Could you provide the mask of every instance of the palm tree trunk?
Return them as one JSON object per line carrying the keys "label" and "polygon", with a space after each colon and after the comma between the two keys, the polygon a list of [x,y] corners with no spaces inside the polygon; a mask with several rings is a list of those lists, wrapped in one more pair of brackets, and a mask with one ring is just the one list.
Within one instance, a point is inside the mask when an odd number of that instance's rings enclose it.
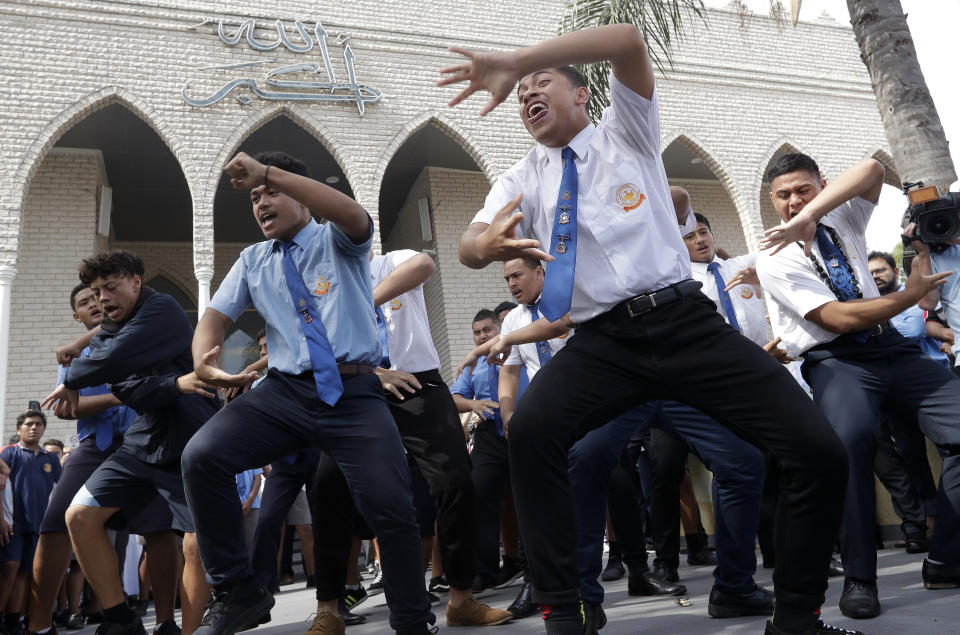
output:
{"label": "palm tree trunk", "polygon": [[852,27],[860,48],[861,56],[869,72],[881,116],[899,175],[903,180],[922,180],[928,185],[934,184],[944,190],[957,179],[942,125],[921,71],[913,41],[899,0],[847,0]]}

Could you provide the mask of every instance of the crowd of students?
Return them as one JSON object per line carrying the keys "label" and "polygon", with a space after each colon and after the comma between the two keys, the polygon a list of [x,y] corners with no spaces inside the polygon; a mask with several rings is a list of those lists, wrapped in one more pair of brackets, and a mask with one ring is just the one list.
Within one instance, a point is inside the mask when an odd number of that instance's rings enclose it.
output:
{"label": "crowd of students", "polygon": [[[499,260],[514,303],[477,311],[472,326],[475,348],[462,362],[452,388],[444,382],[428,322],[422,287],[436,269],[431,257],[410,250],[373,254],[373,220],[356,201],[310,178],[304,163],[281,152],[236,156],[224,167],[234,188],[249,190],[254,215],[266,239],[243,250],[194,329],[174,299],[143,285],[143,262],[129,251],[109,252],[82,261],[70,305],[86,336],[58,350],[60,384],[42,403],[60,417],[77,419],[80,443],[64,466],[39,445],[43,414],[32,410],[18,422],[19,442],[0,455],[15,498],[12,539],[0,549],[3,566],[32,578],[28,602],[19,581],[8,615],[26,611],[29,632],[51,633],[54,604],[73,555],[102,607],[102,635],[143,634],[141,617],[124,594],[111,527],[142,536],[159,634],[230,635],[271,621],[282,527],[299,496],[309,500],[312,530],[300,535],[317,600],[310,634],[338,633],[365,618],[352,612],[373,590],[385,590],[391,628],[404,635],[434,632],[439,594],[446,594],[446,626],[505,624],[540,611],[546,633],[592,634],[605,626],[602,580],[628,575],[629,595],[682,596],[678,516],[683,518],[689,564],[716,564],[707,612],[714,618],[766,615],[765,633],[860,633],[824,624],[818,617],[830,574],[845,576],[839,609],[850,618],[871,618],[881,614],[876,581],[874,470],[892,485],[910,552],[926,551],[921,577],[928,589],[960,587],[959,384],[927,330],[950,342],[949,331],[926,325],[916,305],[956,313],[955,247],[915,244],[919,253],[904,284],[887,255],[867,253],[863,233],[883,182],[883,167],[867,158],[827,183],[810,157],[787,154],[769,170],[772,202],[783,223],[767,231],[762,253],[728,259],[684,189],[669,186],[660,155],[658,100],[650,59],[637,29],[618,25],[576,32],[509,53],[456,50],[465,60],[443,70],[439,86],[468,82],[451,107],[481,89],[492,94],[483,115],[514,94],[522,121],[539,145],[500,177],[460,241],[460,262],[476,269]],[[252,306],[265,320],[260,360],[237,373],[218,366],[228,325]],[[691,451],[712,471],[716,553],[709,548],[684,469]],[[587,119],[588,90],[572,64],[610,61],[610,106],[596,127]],[[517,597],[507,610],[484,605],[475,596],[523,577]],[[375,537],[378,563],[375,581],[364,589],[357,564],[361,541]],[[940,488],[934,489],[923,451],[925,434],[944,456]],[[765,565],[774,567],[772,591],[755,584],[757,535]],[[257,513],[258,470],[268,473]],[[612,554],[602,570],[604,534]],[[657,553],[650,568],[645,534]],[[179,596],[181,628],[173,619]]]}

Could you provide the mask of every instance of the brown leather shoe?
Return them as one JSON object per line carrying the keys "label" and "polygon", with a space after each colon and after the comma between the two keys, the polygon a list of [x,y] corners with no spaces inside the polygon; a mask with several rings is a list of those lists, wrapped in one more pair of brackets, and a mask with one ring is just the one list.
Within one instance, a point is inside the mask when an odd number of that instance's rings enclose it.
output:
{"label": "brown leather shoe", "polygon": [[473,598],[468,598],[461,606],[456,608],[448,603],[446,613],[447,625],[451,627],[458,626],[488,626],[504,624],[514,617],[508,610],[493,609],[486,605],[478,602]]}
{"label": "brown leather shoe", "polygon": [[345,625],[343,617],[336,613],[332,613],[324,610],[325,611],[318,611],[309,630],[303,635],[345,635]]}

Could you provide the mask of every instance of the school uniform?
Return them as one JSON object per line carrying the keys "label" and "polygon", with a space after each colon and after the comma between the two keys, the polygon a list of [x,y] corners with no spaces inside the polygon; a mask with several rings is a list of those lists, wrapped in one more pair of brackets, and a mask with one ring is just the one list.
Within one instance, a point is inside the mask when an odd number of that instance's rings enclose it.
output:
{"label": "school uniform", "polygon": [[[587,126],[564,149],[538,147],[500,177],[474,221],[486,223],[516,194],[523,194],[519,234],[539,239],[558,258],[547,266],[546,290],[557,271],[558,291],[549,297],[562,310],[572,284],[569,313],[578,326],[576,334],[530,384],[515,413],[511,433],[511,468],[520,523],[539,602],[550,605],[574,603],[578,596],[575,517],[566,466],[568,449],[577,438],[637,405],[658,398],[675,399],[697,408],[736,432],[782,456],[791,484],[777,524],[792,528],[780,538],[786,566],[776,572],[779,600],[810,609],[820,606],[827,585],[826,572],[842,504],[841,482],[847,466],[833,431],[785,370],[771,356],[730,328],[691,278],[689,255],[679,232],[660,153],[659,119],[656,96],[647,101],[610,75],[610,106],[597,127]],[[562,280],[574,255],[573,280]],[[805,539],[789,540],[795,533]]]}
{"label": "school uniform", "polygon": [[[196,520],[201,559],[215,588],[225,589],[253,575],[239,532],[241,510],[233,488],[233,475],[315,445],[330,453],[344,473],[360,509],[379,538],[382,549],[386,591],[391,610],[390,624],[396,629],[417,627],[432,619],[422,577],[420,547],[410,491],[410,478],[397,428],[388,411],[381,383],[372,368],[382,359],[374,313],[368,256],[372,235],[372,220],[367,238],[356,244],[333,223],[319,224],[312,219],[288,244],[270,239],[245,248],[211,301],[210,308],[234,320],[251,304],[265,319],[270,369],[263,383],[232,401],[205,425],[185,449],[182,463],[186,492]],[[342,586],[329,592],[342,594]]]}
{"label": "school uniform", "polygon": [[[250,510],[243,520],[243,531],[244,543],[247,549],[248,556],[252,557],[255,544],[255,535],[261,502],[260,484],[258,483],[258,489]],[[262,468],[254,468],[235,475],[237,491],[241,505],[250,496],[255,477],[263,474]]]}
{"label": "school uniform", "polygon": [[34,555],[39,537],[41,524],[50,494],[61,475],[61,466],[59,460],[41,447],[35,452],[19,443],[5,447],[0,453],[0,458],[11,468],[6,489],[12,490],[13,524],[13,532],[9,537],[9,543],[0,547],[0,562],[9,562],[16,561],[20,563],[19,572],[32,572]]}
{"label": "school uniform", "polygon": [[[62,476],[51,494],[49,503],[40,528],[40,533],[67,533],[65,513],[75,495],[93,473],[122,443],[123,435],[137,417],[137,412],[125,404],[109,408],[92,416],[79,418],[77,424],[78,445],[71,453],[70,461],[64,464]],[[111,528],[129,527],[132,533],[143,535],[171,530],[173,517],[164,499],[159,494],[154,496],[145,509],[135,514],[128,522],[120,513],[108,523]],[[110,387],[107,383],[102,385],[80,388],[79,395],[85,397],[110,394]],[[57,385],[65,380],[69,366],[59,366]],[[80,358],[88,358],[92,351],[88,345],[81,353]]]}
{"label": "school uniform", "polygon": [[194,532],[193,520],[185,499],[179,465],[181,452],[192,435],[219,408],[219,398],[180,394],[175,383],[177,378],[192,371],[193,365],[190,352],[193,330],[184,311],[173,298],[144,286],[129,318],[120,325],[106,316],[91,344],[91,356],[73,360],[62,383],[68,388],[77,389],[109,383],[114,395],[139,414],[125,433],[122,443],[93,473],[72,499],[72,505],[117,507],[128,520],[145,511],[159,493],[172,513],[171,529],[183,533]]}
{"label": "school uniform", "polygon": [[[836,430],[849,455],[849,482],[844,513],[842,560],[847,577],[870,581],[876,580],[874,464],[878,432],[877,414],[882,403],[906,430],[921,429],[945,454],[943,475],[937,501],[937,520],[930,550],[930,558],[951,564],[960,562],[960,488],[956,476],[960,469],[956,448],[960,447],[960,430],[955,413],[960,397],[960,383],[947,369],[923,354],[916,343],[907,339],[887,322],[857,333],[838,334],[822,328],[803,317],[814,309],[854,294],[851,279],[856,282],[863,298],[877,298],[880,294],[869,271],[864,233],[875,204],[858,197],[832,210],[821,221],[813,251],[818,266],[831,281],[828,285],[798,244],[790,245],[775,255],[763,254],[758,261],[758,274],[769,299],[773,327],[792,356],[804,356],[802,371],[816,402]],[[829,233],[832,228],[839,245]]]}

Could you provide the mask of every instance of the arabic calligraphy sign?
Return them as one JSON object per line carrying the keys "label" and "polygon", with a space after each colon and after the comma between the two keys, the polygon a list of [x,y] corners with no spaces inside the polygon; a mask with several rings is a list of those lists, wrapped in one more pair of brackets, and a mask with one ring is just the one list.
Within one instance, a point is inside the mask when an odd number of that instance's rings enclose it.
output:
{"label": "arabic calligraphy sign", "polygon": [[[254,35],[256,25],[253,19],[243,21],[233,34],[225,32],[223,18],[217,22],[217,33],[221,41],[229,47],[237,46],[244,37],[249,48],[259,51],[271,51],[281,46],[296,54],[311,52],[316,44],[323,63],[300,63],[281,66],[266,72],[262,87],[254,77],[242,77],[230,80],[207,97],[193,97],[189,94],[190,82],[186,83],[182,90],[182,99],[193,107],[205,107],[215,104],[240,87],[247,87],[258,99],[273,101],[324,102],[351,102],[356,103],[360,116],[364,115],[365,105],[380,102],[383,92],[377,88],[357,83],[355,68],[355,56],[349,44],[350,34],[337,33],[334,41],[341,49],[349,81],[337,81],[327,45],[327,33],[320,21],[316,21],[312,36],[302,21],[296,20],[295,25],[300,43],[296,43],[288,37],[281,20],[276,21],[277,38],[273,41],[265,42],[256,39]],[[204,67],[203,71],[240,69],[275,63],[279,58],[275,57],[267,60],[230,65]],[[283,78],[291,74],[325,75],[326,81],[317,81]],[[245,95],[236,95],[236,100],[244,106],[253,100]],[[194,29],[213,22],[208,20],[189,28]]]}

